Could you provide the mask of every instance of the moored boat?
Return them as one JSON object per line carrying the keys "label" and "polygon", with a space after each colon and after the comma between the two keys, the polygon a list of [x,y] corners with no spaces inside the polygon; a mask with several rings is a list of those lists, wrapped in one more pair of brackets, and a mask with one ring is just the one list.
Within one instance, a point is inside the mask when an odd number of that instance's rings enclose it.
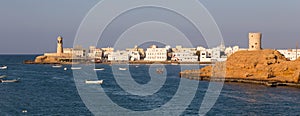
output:
{"label": "moored boat", "polygon": [[103,80],[93,80],[95,81],[91,80],[86,80],[85,83],[88,84],[102,84],[103,82]]}
{"label": "moored boat", "polygon": [[83,68],[80,67],[71,67],[72,70],[79,70]]}
{"label": "moored boat", "polygon": [[98,71],[105,70],[105,68],[95,68],[94,71]]}
{"label": "moored boat", "polygon": [[54,65],[51,67],[56,68],[61,68],[63,66],[61,65]]}
{"label": "moored boat", "polygon": [[6,75],[2,75],[1,74],[0,79],[7,77]]}
{"label": "moored boat", "polygon": [[128,69],[126,68],[121,68],[121,67],[118,69],[124,71]]}
{"label": "moored boat", "polygon": [[5,66],[1,66],[0,69],[7,69],[7,66],[3,65]]}
{"label": "moored boat", "polygon": [[19,79],[14,79],[12,80],[0,80],[0,82],[4,83],[8,83],[19,82]]}

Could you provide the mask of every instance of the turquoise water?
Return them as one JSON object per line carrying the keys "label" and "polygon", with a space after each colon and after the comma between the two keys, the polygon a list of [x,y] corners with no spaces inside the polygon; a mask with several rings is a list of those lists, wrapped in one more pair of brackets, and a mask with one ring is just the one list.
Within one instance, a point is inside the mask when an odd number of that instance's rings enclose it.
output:
{"label": "turquoise water", "polygon": [[[8,75],[7,79],[14,79],[19,78],[22,80],[18,83],[0,83],[0,115],[93,115],[85,105],[78,94],[74,80],[72,71],[70,70],[64,71],[63,68],[52,68],[51,65],[28,65],[22,64],[22,60],[34,59],[35,55],[0,55],[0,65],[8,65],[8,70],[0,70],[0,75]],[[247,84],[231,83],[225,83],[221,93],[216,103],[208,113],[208,115],[300,115],[300,89],[297,88],[285,87],[270,88],[262,85]],[[124,92],[118,85],[112,76],[111,66],[107,65],[96,65],[96,67],[104,67],[105,71],[97,71],[98,78],[104,80],[104,84],[102,86],[105,92],[111,99],[115,103],[124,108],[134,111],[147,111],[159,108],[170,100],[177,91],[180,80],[178,76],[180,69],[180,65],[166,65],[167,72],[167,78],[161,90],[154,94],[146,97],[140,97]],[[200,104],[206,91],[209,82],[204,81],[199,83],[199,86],[196,95],[191,103],[181,115],[198,115]],[[135,65],[129,65],[131,74],[136,82],[140,84],[146,84],[151,81],[151,77],[147,76],[149,65],[138,65],[138,69]],[[165,110],[166,114],[171,114],[182,104],[178,104],[173,107]],[[113,112],[107,112],[102,115],[113,115]],[[27,110],[27,113],[22,113],[22,110]],[[64,65],[63,67],[72,67],[69,65]]]}

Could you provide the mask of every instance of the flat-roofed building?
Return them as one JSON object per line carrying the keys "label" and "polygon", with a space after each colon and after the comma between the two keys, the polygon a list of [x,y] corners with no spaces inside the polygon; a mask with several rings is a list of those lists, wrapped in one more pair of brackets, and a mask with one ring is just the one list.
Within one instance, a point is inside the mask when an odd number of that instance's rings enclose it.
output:
{"label": "flat-roofed building", "polygon": [[153,45],[149,48],[147,48],[146,53],[146,58],[143,60],[148,61],[166,61],[167,59],[167,52],[166,48],[157,48],[157,46]]}
{"label": "flat-roofed building", "polygon": [[108,55],[108,61],[128,61],[129,59],[129,53],[126,51],[115,51],[117,52],[112,52],[112,53]]}

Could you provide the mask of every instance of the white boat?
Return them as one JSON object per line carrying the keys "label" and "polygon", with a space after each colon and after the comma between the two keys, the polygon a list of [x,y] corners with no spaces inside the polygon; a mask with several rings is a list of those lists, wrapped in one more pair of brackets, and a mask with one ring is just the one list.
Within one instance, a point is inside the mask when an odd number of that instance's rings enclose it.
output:
{"label": "white boat", "polygon": [[8,83],[19,82],[19,79],[14,79],[12,80],[0,80],[0,82],[4,83]]}
{"label": "white boat", "polygon": [[0,69],[7,69],[7,66],[1,66]]}
{"label": "white boat", "polygon": [[72,70],[79,70],[83,68],[80,67],[71,67]]}
{"label": "white boat", "polygon": [[126,68],[121,68],[121,67],[118,69],[124,71],[128,69]]}
{"label": "white boat", "polygon": [[88,84],[102,84],[103,82],[103,80],[96,80],[94,81],[90,80],[86,80],[85,83]]}
{"label": "white boat", "polygon": [[67,69],[65,66],[64,70],[66,71]]}
{"label": "white boat", "polygon": [[61,65],[54,65],[51,67],[56,68],[61,68],[63,66]]}
{"label": "white boat", "polygon": [[0,78],[1,79],[6,77],[6,75],[1,75]]}
{"label": "white boat", "polygon": [[105,70],[105,68],[95,68],[94,71],[98,71]]}

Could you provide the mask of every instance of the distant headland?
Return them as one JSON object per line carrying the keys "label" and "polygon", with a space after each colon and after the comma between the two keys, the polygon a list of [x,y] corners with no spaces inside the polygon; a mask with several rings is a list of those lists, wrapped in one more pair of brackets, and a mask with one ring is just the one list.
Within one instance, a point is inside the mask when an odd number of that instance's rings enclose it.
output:
{"label": "distant headland", "polygon": [[[229,57],[226,61],[222,62],[218,62],[213,65],[207,66],[198,70],[186,70],[181,72],[180,75],[181,77],[186,78],[198,80],[220,80],[228,82],[239,82],[250,83],[265,84],[269,86],[291,86],[300,87],[299,81],[300,79],[300,58],[292,61],[284,56],[283,54],[276,50],[266,49],[261,49],[260,45],[259,40],[254,40],[253,39],[250,33],[249,38],[249,50],[244,50],[238,51],[231,55]],[[226,78],[219,78],[224,77]]]}

